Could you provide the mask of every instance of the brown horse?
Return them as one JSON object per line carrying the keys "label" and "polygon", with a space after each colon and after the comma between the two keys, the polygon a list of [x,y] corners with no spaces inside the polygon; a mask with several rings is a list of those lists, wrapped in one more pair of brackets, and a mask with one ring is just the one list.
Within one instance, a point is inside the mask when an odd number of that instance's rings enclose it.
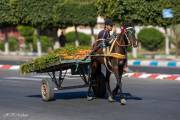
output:
{"label": "brown horse", "polygon": [[[114,42],[113,46],[110,48],[112,48],[111,53],[116,53],[121,54],[126,56],[126,58],[125,59],[121,59],[112,57],[98,56],[91,56],[91,63],[92,75],[91,73],[92,78],[99,74],[103,74],[101,72],[101,66],[102,64],[106,66],[106,71],[105,84],[109,102],[113,102],[114,101],[114,97],[119,94],[120,96],[120,103],[124,105],[125,104],[126,104],[125,96],[122,93],[122,83],[121,78],[122,80],[123,69],[126,64],[127,60],[127,47],[129,46],[136,47],[139,45],[135,36],[135,32],[134,27],[130,26],[126,26],[125,30],[112,39],[111,42],[112,43]],[[110,76],[113,72],[116,78],[117,82],[116,86],[113,91],[111,91],[110,86]],[[104,54],[103,49],[105,48],[99,48],[96,52],[95,54],[102,55]],[[101,43],[101,40],[98,40],[95,45],[94,47]],[[91,88],[91,85],[90,86]],[[90,91],[90,88],[89,89]]]}

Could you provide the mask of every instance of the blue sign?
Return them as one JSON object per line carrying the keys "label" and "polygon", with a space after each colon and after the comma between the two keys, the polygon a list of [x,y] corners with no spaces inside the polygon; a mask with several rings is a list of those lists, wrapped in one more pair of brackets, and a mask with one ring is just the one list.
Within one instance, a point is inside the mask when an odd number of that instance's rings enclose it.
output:
{"label": "blue sign", "polygon": [[173,18],[173,13],[172,9],[168,8],[169,9],[163,9],[162,16],[163,14],[163,18]]}

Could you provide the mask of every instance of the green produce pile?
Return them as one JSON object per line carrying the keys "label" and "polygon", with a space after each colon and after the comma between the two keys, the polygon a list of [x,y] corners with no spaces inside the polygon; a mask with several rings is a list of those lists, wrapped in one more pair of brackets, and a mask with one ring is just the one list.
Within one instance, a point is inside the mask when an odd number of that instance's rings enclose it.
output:
{"label": "green produce pile", "polygon": [[35,59],[30,62],[25,63],[20,66],[20,70],[22,74],[23,72],[23,74],[33,72],[39,70],[44,69],[51,65],[52,64],[57,62],[61,60],[60,59],[58,55],[54,54],[48,54],[48,55],[40,57]]}
{"label": "green produce pile", "polygon": [[49,67],[58,62],[61,63],[61,61],[65,60],[80,59],[84,58],[85,55],[88,54],[89,50],[88,50],[89,48],[80,47],[74,48],[76,47],[64,47],[66,48],[61,48],[57,49],[50,53],[46,55],[35,59],[29,62],[25,63],[20,66],[20,70],[22,74],[38,71]]}

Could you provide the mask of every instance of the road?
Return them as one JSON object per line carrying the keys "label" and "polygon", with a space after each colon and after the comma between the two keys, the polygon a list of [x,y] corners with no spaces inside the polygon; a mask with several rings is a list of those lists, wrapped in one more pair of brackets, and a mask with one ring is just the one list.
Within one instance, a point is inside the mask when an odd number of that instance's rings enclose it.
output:
{"label": "road", "polygon": [[[110,103],[105,99],[96,99],[92,101],[86,101],[87,88],[65,89],[66,90],[57,91],[55,95],[56,100],[49,102],[42,102],[40,94],[40,81],[42,78],[47,76],[43,74],[39,75],[35,74],[30,74],[26,76],[21,75],[16,71],[0,70],[0,89],[1,93],[0,98],[0,120],[121,120],[119,119],[126,120],[179,120],[180,116],[179,112],[180,110],[180,81],[155,80],[145,79],[137,79],[123,78],[123,89],[125,93],[131,94],[131,96],[127,96],[127,105],[125,106],[120,105],[118,101],[114,103]],[[82,80],[78,77],[73,77],[69,76],[66,80],[63,85],[64,87],[77,85],[81,85],[83,84]],[[111,79],[111,86],[114,87],[115,83],[114,77],[112,74]]]}

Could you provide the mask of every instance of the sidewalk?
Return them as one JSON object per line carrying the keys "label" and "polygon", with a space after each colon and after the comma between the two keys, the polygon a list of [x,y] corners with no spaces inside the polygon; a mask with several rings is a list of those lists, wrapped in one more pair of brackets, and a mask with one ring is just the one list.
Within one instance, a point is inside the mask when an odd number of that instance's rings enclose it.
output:
{"label": "sidewalk", "polygon": [[13,61],[24,61],[22,62],[30,61],[35,58],[39,56],[35,55],[23,55],[11,54],[7,55],[0,53],[0,60],[6,61],[4,60]]}
{"label": "sidewalk", "polygon": [[155,60],[151,59],[153,60],[128,60],[128,65],[133,66],[144,66],[159,67],[180,67],[180,61],[178,60]]}

